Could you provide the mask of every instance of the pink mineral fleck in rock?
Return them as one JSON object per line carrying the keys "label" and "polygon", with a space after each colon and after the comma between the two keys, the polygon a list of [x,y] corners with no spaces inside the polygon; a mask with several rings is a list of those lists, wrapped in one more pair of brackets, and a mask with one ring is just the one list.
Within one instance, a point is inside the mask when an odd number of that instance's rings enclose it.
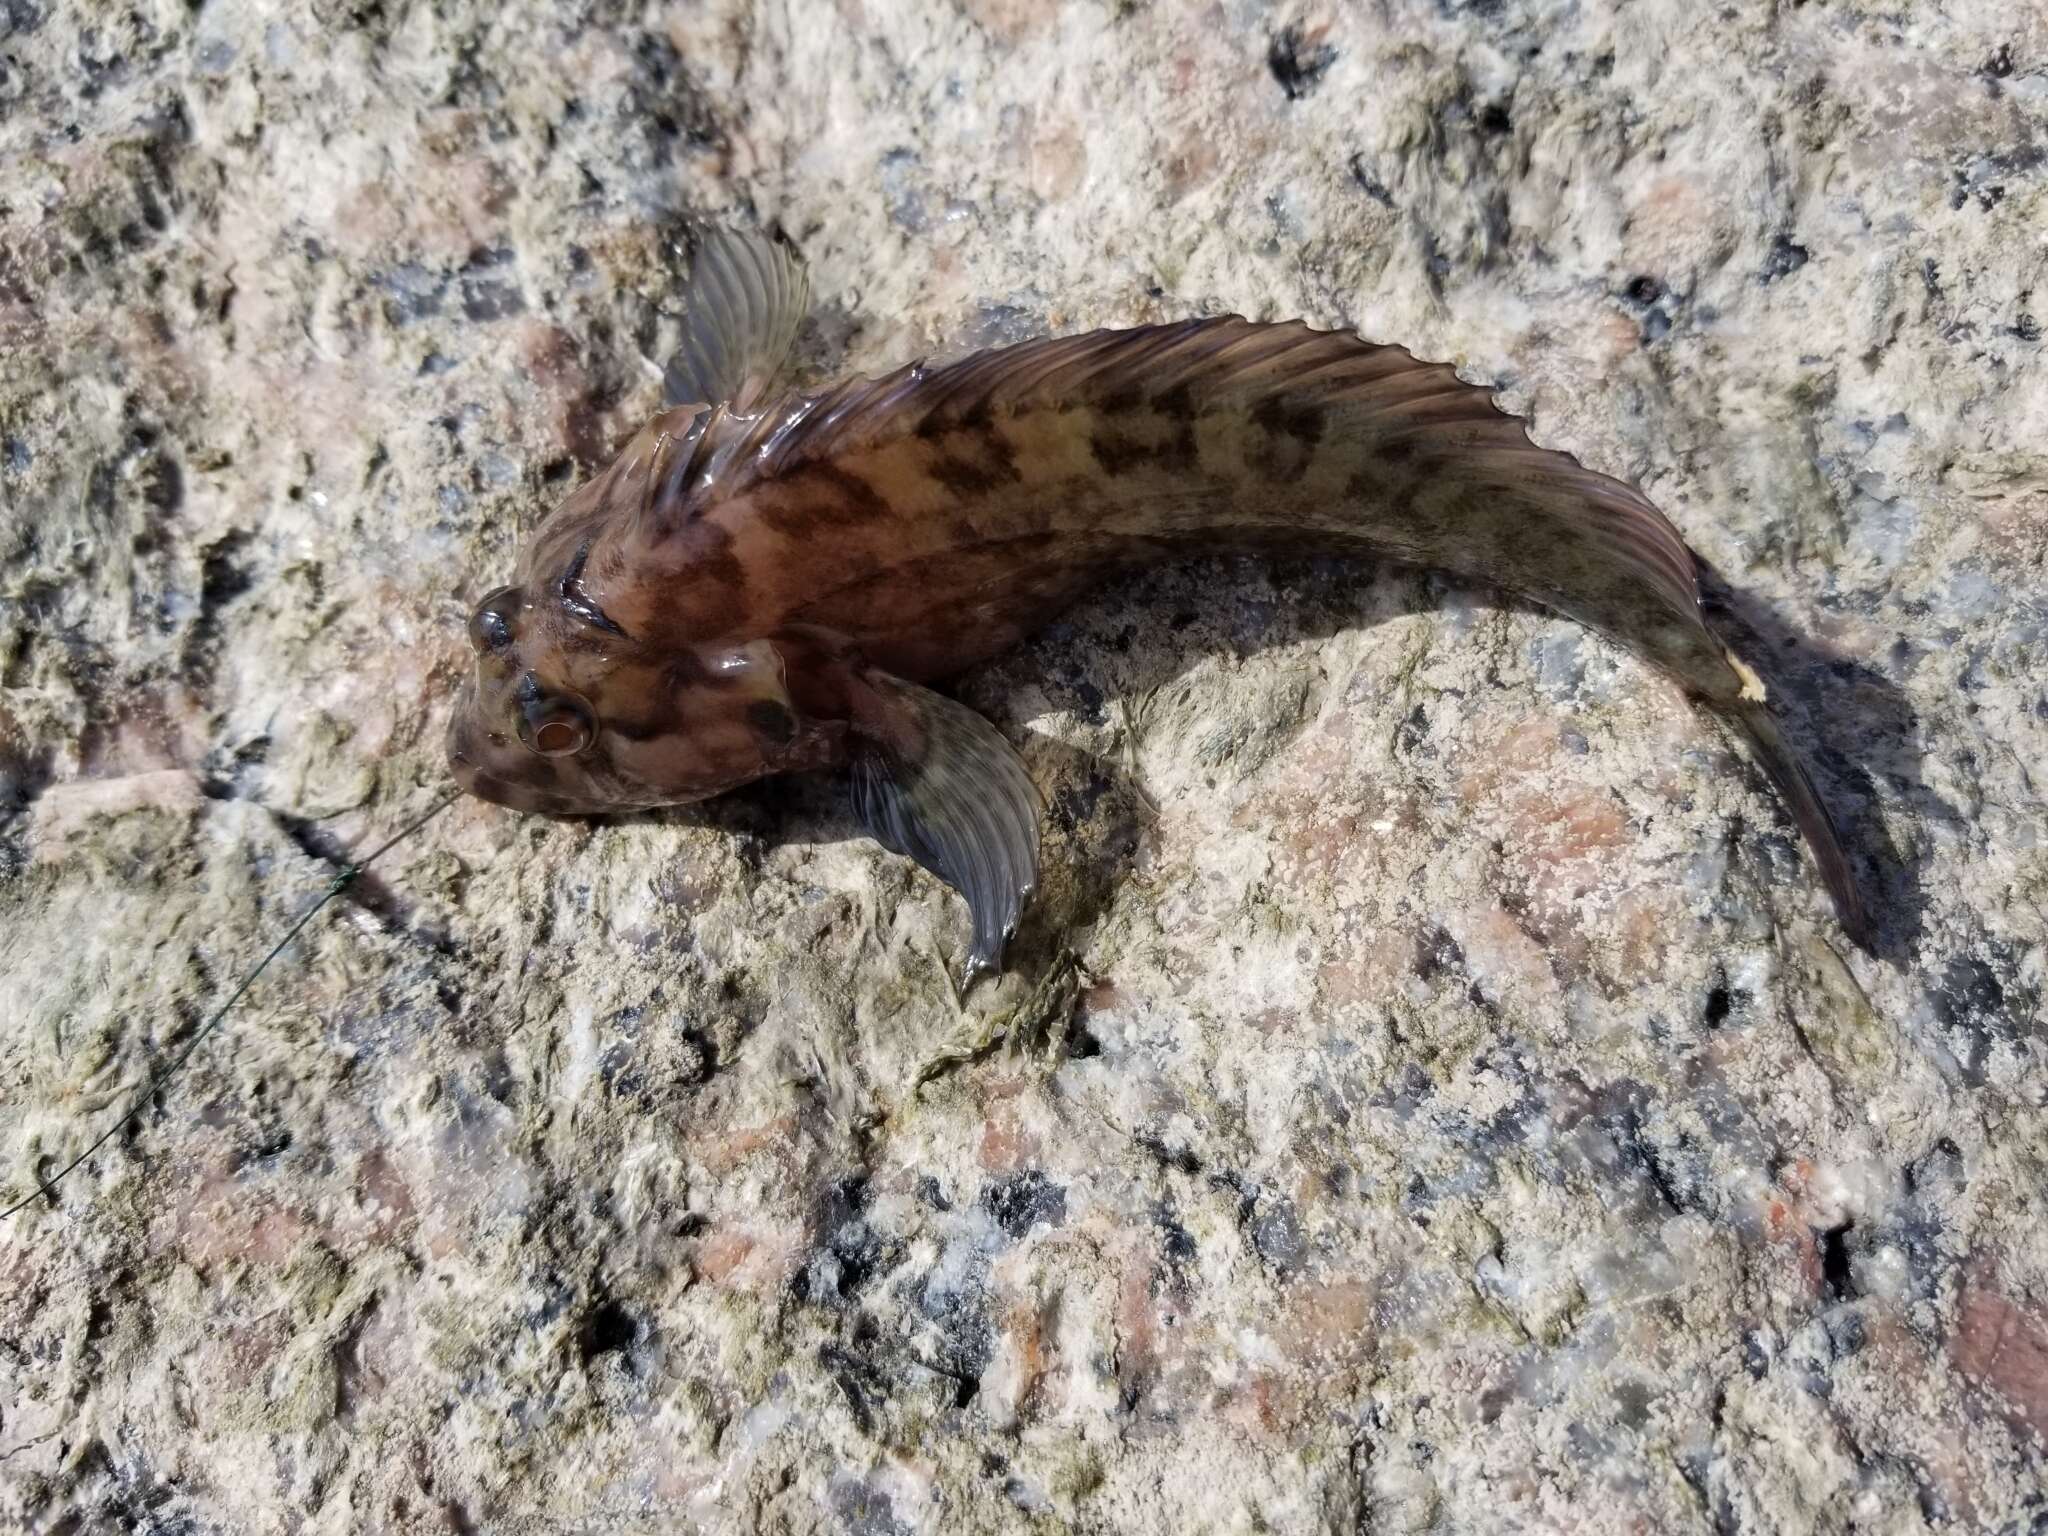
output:
{"label": "pink mineral fleck in rock", "polygon": [[1966,1377],[1992,1394],[2002,1407],[2043,1437],[2048,1437],[2048,1310],[2016,1301],[2001,1288],[1996,1269],[1981,1257],[1967,1264],[1949,1347],[1951,1358]]}

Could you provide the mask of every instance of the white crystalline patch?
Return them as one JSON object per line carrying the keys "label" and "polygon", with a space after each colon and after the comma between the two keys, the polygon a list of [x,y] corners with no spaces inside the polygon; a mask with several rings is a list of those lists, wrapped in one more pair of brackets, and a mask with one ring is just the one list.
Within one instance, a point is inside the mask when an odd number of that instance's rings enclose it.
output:
{"label": "white crystalline patch", "polygon": [[1732,652],[1726,652],[1726,660],[1742,681],[1741,698],[1751,702],[1763,702],[1766,697],[1765,685],[1755,671]]}
{"label": "white crystalline patch", "polygon": [[689,1499],[689,1508],[695,1518],[706,1521],[721,1510],[728,1486],[744,1475],[761,1449],[778,1436],[791,1422],[793,1412],[780,1395],[771,1395],[748,1409],[711,1479]]}

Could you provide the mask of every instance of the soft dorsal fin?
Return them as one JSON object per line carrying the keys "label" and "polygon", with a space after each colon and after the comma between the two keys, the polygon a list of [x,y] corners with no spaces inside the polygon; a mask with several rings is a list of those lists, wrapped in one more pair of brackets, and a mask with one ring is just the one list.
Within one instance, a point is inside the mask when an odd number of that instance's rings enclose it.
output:
{"label": "soft dorsal fin", "polygon": [[790,352],[809,299],[808,268],[791,248],[762,233],[717,227],[700,234],[685,295],[688,307],[682,341],[663,373],[667,405],[727,404],[741,411],[765,396]]}
{"label": "soft dorsal fin", "polygon": [[1226,316],[1023,342],[935,367],[916,362],[879,377],[853,377],[817,394],[792,393],[710,418],[674,481],[681,520],[756,484],[889,437],[931,433],[1040,408],[1106,407],[1129,398],[1177,399],[1188,412],[1228,406],[1255,418],[1266,409],[1343,411],[1363,453],[1386,451],[1413,465],[1435,464],[1471,483],[1523,487],[1542,480],[1558,504],[1581,508],[1588,525],[1623,548],[1678,614],[1690,621],[1698,602],[1692,555],[1669,522],[1634,489],[1530,442],[1523,422],[1494,406],[1491,388],[1462,381],[1449,364],[1424,362],[1399,346],[1367,342],[1350,332],[1318,330],[1300,322],[1262,323]]}

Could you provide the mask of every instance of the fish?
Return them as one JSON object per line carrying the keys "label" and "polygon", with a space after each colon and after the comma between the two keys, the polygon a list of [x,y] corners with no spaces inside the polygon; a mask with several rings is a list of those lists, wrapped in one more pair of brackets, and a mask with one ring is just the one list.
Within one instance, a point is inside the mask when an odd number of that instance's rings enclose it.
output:
{"label": "fish", "polygon": [[1040,874],[1039,794],[1016,749],[986,718],[939,690],[944,683],[1018,644],[1113,574],[1159,561],[1238,550],[1331,554],[1443,571],[1538,603],[1610,637],[1664,673],[1744,741],[1791,811],[1848,936],[1869,948],[1868,917],[1839,833],[1755,670],[1714,630],[1702,598],[1702,561],[1641,491],[1531,441],[1523,423],[1450,367],[1347,331],[1222,315],[1034,340],[804,391],[777,387],[808,305],[809,270],[787,242],[749,229],[711,228],[697,238],[679,347],[664,372],[664,407],[607,466],[542,520],[519,553],[510,582],[484,596],[468,619],[475,667],[460,686],[446,738],[451,774],[468,793],[523,812],[585,816],[698,802],[775,774],[843,772],[859,822],[882,847],[914,860],[964,897],[971,924],[967,977],[997,969]]}

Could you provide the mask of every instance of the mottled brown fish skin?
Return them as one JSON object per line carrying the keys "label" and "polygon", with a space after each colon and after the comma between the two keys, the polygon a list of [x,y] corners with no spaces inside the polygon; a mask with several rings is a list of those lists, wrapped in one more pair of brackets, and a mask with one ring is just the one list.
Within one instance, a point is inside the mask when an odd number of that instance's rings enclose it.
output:
{"label": "mottled brown fish skin", "polygon": [[[1529,493],[1528,475],[1562,457],[1530,448],[1518,424],[1487,408],[1458,434],[1423,442],[1374,426],[1372,407],[1352,412],[1311,399],[1159,391],[1118,380],[1107,397],[1048,400],[983,419],[933,422],[846,448],[677,515],[664,507],[650,521],[616,515],[636,494],[632,475],[593,517],[611,583],[603,604],[630,632],[671,648],[810,623],[842,633],[878,666],[919,681],[943,678],[1009,648],[1111,571],[1179,554],[1235,548],[1353,551],[1446,568],[1526,592],[1617,634],[1710,696],[1741,686],[1703,624],[1685,610],[1696,602],[1689,563],[1657,586],[1572,526],[1554,526],[1551,548],[1537,547],[1546,504]],[[1627,497],[1676,544],[1677,534],[1632,491],[1571,466],[1589,485]],[[1467,415],[1485,396],[1454,381],[1454,401]],[[1499,466],[1489,472],[1473,450],[1493,447]]]}
{"label": "mottled brown fish skin", "polygon": [[[1536,600],[1604,631],[1648,658],[1749,735],[1808,834],[1846,922],[1862,923],[1853,882],[1813,789],[1762,711],[1760,684],[1711,631],[1701,613],[1694,558],[1675,529],[1638,491],[1530,443],[1521,425],[1447,368],[1348,335],[1231,319],[1060,338],[773,402],[749,414],[687,406],[657,418],[601,477],[577,491],[539,531],[520,562],[521,625],[504,657],[485,654],[450,741],[459,776],[490,797],[557,810],[589,811],[696,800],[765,774],[839,763],[858,715],[852,680],[866,667],[916,682],[939,681],[1009,649],[1112,572],[1160,559],[1232,549],[1342,552],[1447,570]],[[598,727],[590,750],[561,759],[522,750],[507,730],[519,678],[586,699]],[[576,566],[573,601],[561,580]]]}

